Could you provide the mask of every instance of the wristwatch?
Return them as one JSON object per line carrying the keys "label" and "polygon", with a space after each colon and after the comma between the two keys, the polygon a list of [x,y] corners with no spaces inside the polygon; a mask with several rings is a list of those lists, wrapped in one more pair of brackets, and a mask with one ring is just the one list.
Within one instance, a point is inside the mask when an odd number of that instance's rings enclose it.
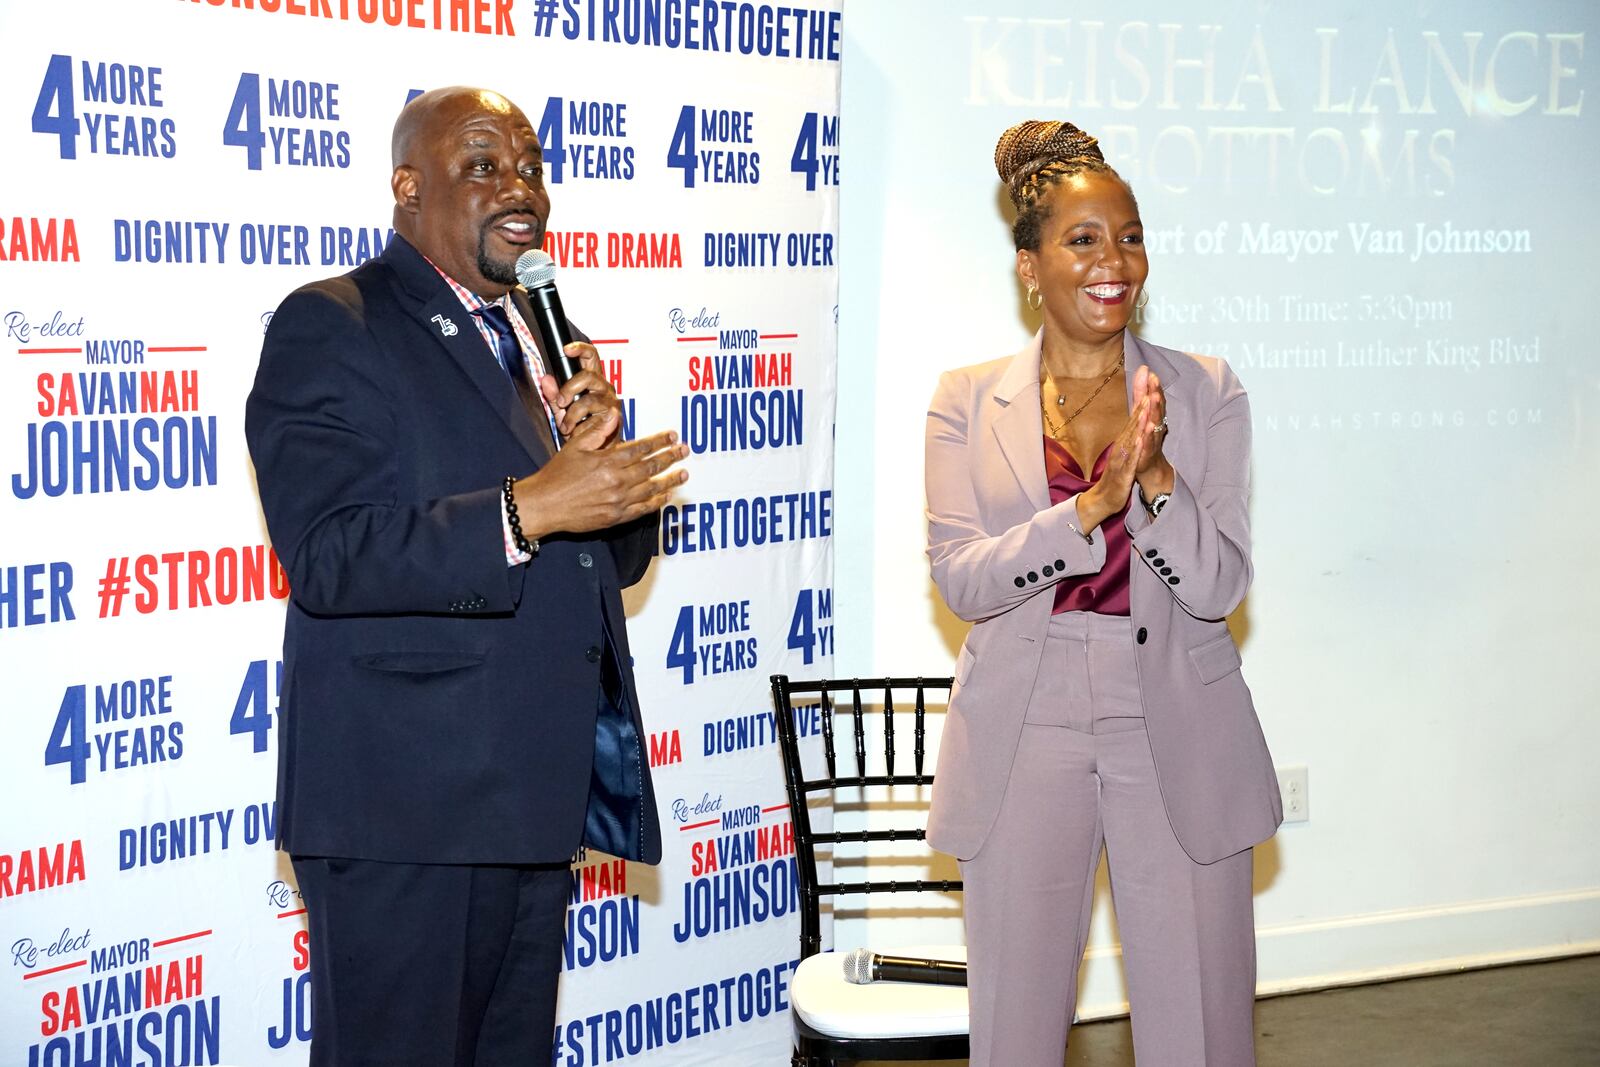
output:
{"label": "wristwatch", "polygon": [[1141,485],[1138,490],[1141,502],[1152,518],[1156,518],[1171,498],[1171,493],[1159,493],[1151,500],[1146,498]]}

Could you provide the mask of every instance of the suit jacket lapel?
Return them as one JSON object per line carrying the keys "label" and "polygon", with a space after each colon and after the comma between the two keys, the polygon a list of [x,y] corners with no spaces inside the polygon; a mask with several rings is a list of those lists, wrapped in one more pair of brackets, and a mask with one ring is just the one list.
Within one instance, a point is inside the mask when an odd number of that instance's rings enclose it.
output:
{"label": "suit jacket lapel", "polygon": [[395,236],[381,258],[393,269],[403,291],[411,300],[401,302],[408,314],[446,351],[516,438],[538,467],[550,460],[551,452],[534,425],[511,382],[482,338],[471,315],[433,267],[405,239]]}
{"label": "suit jacket lapel", "polygon": [[1175,389],[1182,395],[1186,395],[1190,383],[1183,378],[1180,367],[1167,359],[1158,347],[1143,341],[1130,330],[1124,333],[1125,383],[1130,413],[1132,409],[1133,387],[1136,369],[1143,364],[1158,376],[1164,392],[1168,394],[1168,409],[1172,408],[1171,395]]}
{"label": "suit jacket lapel", "polygon": [[1002,409],[994,420],[994,432],[1000,449],[1035,512],[1051,507],[1044,465],[1043,427],[1040,406],[1039,372],[1042,331],[1011,360],[993,393],[993,399]]}
{"label": "suit jacket lapel", "polygon": [[1157,375],[1165,396],[1169,433],[1162,446],[1167,459],[1178,467],[1178,457],[1190,459],[1197,444],[1194,435],[1198,429],[1203,433],[1203,428],[1196,425],[1194,387],[1200,383],[1195,373],[1185,374],[1181,366],[1169,359],[1160,347],[1143,341],[1130,331],[1125,334],[1125,368],[1129,410],[1133,407],[1132,394],[1135,372],[1141,364]]}

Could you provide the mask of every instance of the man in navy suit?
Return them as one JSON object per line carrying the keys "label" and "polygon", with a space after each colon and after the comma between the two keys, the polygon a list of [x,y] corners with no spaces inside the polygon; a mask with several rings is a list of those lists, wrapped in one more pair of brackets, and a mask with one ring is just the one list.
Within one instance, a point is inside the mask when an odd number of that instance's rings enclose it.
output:
{"label": "man in navy suit", "polygon": [[245,420],[267,525],[290,579],[279,763],[279,846],[291,854],[310,921],[315,1067],[544,1064],[550,1054],[570,859],[582,843],[653,864],[662,851],[619,590],[641,579],[654,550],[661,504],[686,475],[670,467],[686,453],[671,432],[620,442],[620,405],[588,343],[567,346],[583,369],[557,390],[512,267],[519,253],[540,245],[549,208],[537,135],[519,108],[493,92],[452,87],[423,94],[404,108],[393,132],[394,240],[381,256],[346,275],[308,285],[287,298],[272,318]]}

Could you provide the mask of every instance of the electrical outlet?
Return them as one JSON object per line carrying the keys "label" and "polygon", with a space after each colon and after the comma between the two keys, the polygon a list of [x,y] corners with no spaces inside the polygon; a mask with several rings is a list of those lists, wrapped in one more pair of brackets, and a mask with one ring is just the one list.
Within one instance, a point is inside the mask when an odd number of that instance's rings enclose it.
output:
{"label": "electrical outlet", "polygon": [[1309,811],[1308,770],[1302,765],[1275,768],[1281,796],[1285,823],[1302,822],[1309,821]]}

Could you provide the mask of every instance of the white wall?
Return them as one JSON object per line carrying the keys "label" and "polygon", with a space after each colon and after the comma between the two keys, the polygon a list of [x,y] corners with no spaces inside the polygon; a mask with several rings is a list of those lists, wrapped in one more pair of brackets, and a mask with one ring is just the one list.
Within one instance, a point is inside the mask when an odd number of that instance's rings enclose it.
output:
{"label": "white wall", "polygon": [[[840,674],[948,671],[964,627],[943,608],[926,575],[922,490],[922,417],[939,371],[1014,351],[1035,327],[1013,276],[1006,205],[990,160],[998,132],[1022,118],[1067,118],[1098,135],[1137,193],[1151,240],[1153,310],[1199,305],[1198,322],[1149,321],[1141,332],[1156,343],[1227,356],[1252,393],[1256,585],[1232,621],[1276,762],[1309,767],[1310,818],[1256,851],[1261,990],[1272,991],[1502,960],[1600,949],[1600,852],[1594,845],[1600,786],[1590,764],[1600,742],[1595,673],[1600,557],[1591,547],[1597,373],[1589,342],[1600,326],[1591,256],[1600,232],[1586,187],[1600,160],[1593,41],[1600,14],[1590,3],[1387,5],[1343,0],[1304,12],[1237,0],[1206,7],[1139,1],[1115,6],[1040,0],[856,0],[847,8],[844,89],[837,575]],[[838,925],[840,946],[960,939],[954,919],[913,921],[909,930],[851,912]],[[1116,1011],[1124,999],[1103,897],[1080,1012]],[[1510,231],[1525,252],[1412,256],[1423,229]],[[1261,226],[1336,233],[1329,253],[1291,257],[1244,247],[1241,232]],[[1410,366],[1340,367],[1339,346],[1416,346]],[[1360,225],[1400,231],[1400,254],[1376,254],[1352,247]],[[1345,323],[1291,322],[1294,299],[1344,305]],[[1268,349],[1324,349],[1326,367],[1275,367]],[[1490,363],[1491,347],[1509,339],[1538,361]],[[1225,223],[1220,252],[1199,254],[1195,235]],[[1476,346],[1478,363],[1449,361],[1448,346]],[[1459,99],[1443,57],[1466,84]]]}

